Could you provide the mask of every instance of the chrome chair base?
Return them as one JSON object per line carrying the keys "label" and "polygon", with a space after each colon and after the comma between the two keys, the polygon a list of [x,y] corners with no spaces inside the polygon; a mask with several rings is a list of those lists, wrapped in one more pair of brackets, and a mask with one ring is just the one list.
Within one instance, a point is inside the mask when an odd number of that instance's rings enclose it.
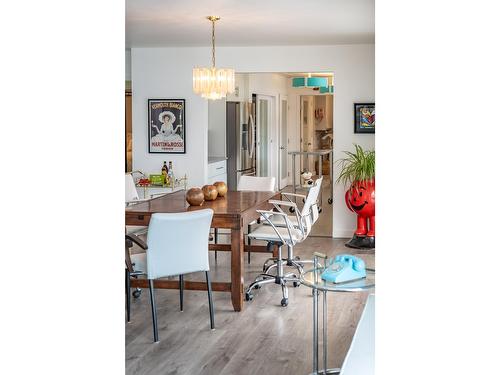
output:
{"label": "chrome chair base", "polygon": [[341,369],[339,368],[331,368],[326,370],[320,370],[317,372],[311,373],[308,375],[314,375],[331,374],[340,374]]}
{"label": "chrome chair base", "polygon": [[[293,247],[288,245],[288,257],[281,260],[285,262],[284,266],[295,267],[301,275],[304,271],[304,264],[311,264],[314,262],[311,260],[301,260],[300,257],[293,255]],[[268,274],[273,269],[277,267],[278,259],[280,258],[275,257],[271,257],[266,260],[263,265],[263,273]],[[269,262],[273,262],[269,265],[268,264]]]}
{"label": "chrome chair base", "polygon": [[[285,308],[288,304],[288,289],[287,282],[292,282],[294,287],[300,286],[300,280],[298,276],[292,272],[284,274],[284,266],[289,261],[282,259],[281,252],[283,244],[269,241],[268,246],[270,249],[274,244],[278,245],[278,256],[275,262],[266,268],[268,272],[271,268],[276,268],[276,275],[272,275],[267,272],[263,273],[256,277],[255,281],[249,285],[245,293],[245,300],[249,301],[253,300],[253,296],[252,291],[255,289],[260,289],[262,285],[274,283],[282,286],[282,296],[281,305]],[[299,267],[298,263],[292,260],[294,266]]]}
{"label": "chrome chair base", "polygon": [[256,278],[254,282],[250,284],[245,293],[245,300],[249,301],[253,300],[254,296],[252,293],[252,289],[259,289],[265,284],[274,283],[282,286],[282,296],[281,305],[285,308],[288,304],[288,289],[287,282],[293,283],[293,286],[296,287],[300,286],[300,280],[298,276],[293,273],[288,273],[283,276],[275,276],[263,273]]}

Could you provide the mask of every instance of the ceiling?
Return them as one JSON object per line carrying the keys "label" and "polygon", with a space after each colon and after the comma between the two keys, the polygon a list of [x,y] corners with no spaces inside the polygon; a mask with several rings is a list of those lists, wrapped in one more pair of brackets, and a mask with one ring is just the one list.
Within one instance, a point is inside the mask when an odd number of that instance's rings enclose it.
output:
{"label": "ceiling", "polygon": [[126,47],[211,46],[211,23],[205,17],[209,15],[221,15],[221,20],[216,23],[216,46],[306,45],[358,44],[375,42],[375,17],[374,0],[212,0],[208,1],[194,0],[126,0]]}

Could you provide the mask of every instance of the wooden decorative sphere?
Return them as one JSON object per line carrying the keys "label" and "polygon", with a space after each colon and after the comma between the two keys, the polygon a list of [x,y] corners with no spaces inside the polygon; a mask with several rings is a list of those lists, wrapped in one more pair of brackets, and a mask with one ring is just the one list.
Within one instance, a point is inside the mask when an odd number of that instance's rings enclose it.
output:
{"label": "wooden decorative sphere", "polygon": [[190,205],[195,206],[199,206],[203,203],[204,199],[204,195],[202,189],[198,188],[192,188],[187,191],[186,196],[186,200]]}
{"label": "wooden decorative sphere", "polygon": [[204,199],[208,201],[214,200],[216,199],[218,194],[217,189],[214,185],[204,185],[202,188]]}
{"label": "wooden decorative sphere", "polygon": [[226,195],[228,189],[226,183],[221,181],[217,181],[219,182],[215,182],[214,185],[216,187],[218,194],[218,196],[223,197]]}

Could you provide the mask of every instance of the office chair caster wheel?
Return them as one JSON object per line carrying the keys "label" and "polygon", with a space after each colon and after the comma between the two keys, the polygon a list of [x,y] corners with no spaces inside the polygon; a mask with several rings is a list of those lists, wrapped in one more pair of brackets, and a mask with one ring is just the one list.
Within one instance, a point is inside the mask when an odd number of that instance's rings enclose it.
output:
{"label": "office chair caster wheel", "polygon": [[245,300],[248,301],[252,301],[253,299],[253,295],[247,292],[245,294]]}
{"label": "office chair caster wheel", "polygon": [[294,287],[296,288],[300,286],[301,285],[300,282],[296,281],[294,281],[293,284]]}
{"label": "office chair caster wheel", "polygon": [[288,298],[284,298],[281,300],[281,304],[284,308],[285,307],[288,305]]}
{"label": "office chair caster wheel", "polygon": [[258,284],[254,286],[254,289],[261,289],[262,286]]}
{"label": "office chair caster wheel", "polygon": [[290,207],[289,210],[292,214],[293,213],[295,212],[295,208],[294,207]]}
{"label": "office chair caster wheel", "polygon": [[299,261],[300,261],[300,257],[299,256],[295,256],[294,259],[294,260]]}
{"label": "office chair caster wheel", "polygon": [[333,201],[332,198],[329,198],[328,201],[329,204],[332,204]]}
{"label": "office chair caster wheel", "polygon": [[140,289],[136,289],[138,290],[134,290],[132,294],[134,298],[139,298],[141,294],[142,290]]}

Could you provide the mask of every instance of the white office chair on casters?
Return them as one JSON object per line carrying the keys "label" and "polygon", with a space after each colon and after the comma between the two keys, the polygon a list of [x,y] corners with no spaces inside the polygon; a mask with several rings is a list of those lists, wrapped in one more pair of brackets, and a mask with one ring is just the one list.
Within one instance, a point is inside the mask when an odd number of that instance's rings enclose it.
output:
{"label": "white office chair on casters", "polygon": [[[252,289],[259,289],[263,284],[274,283],[281,285],[283,297],[281,301],[282,306],[288,306],[288,293],[287,282],[292,282],[294,287],[298,287],[300,284],[298,275],[294,273],[284,273],[284,265],[296,267],[300,275],[303,271],[303,261],[300,261],[293,256],[293,248],[296,244],[305,240],[311,231],[313,206],[316,205],[317,199],[321,186],[321,182],[311,187],[303,208],[300,214],[295,202],[270,200],[277,211],[271,211],[257,210],[262,216],[266,223],[257,228],[249,234],[250,238],[268,242],[268,249],[271,250],[275,245],[278,246],[278,258],[271,258],[275,262],[266,269],[264,273],[261,273],[247,289],[245,295],[245,299],[249,301],[253,299]],[[290,207],[295,207],[295,217],[291,217],[284,212],[281,206]],[[288,246],[288,256],[285,260],[282,256],[282,245]],[[269,272],[272,268],[276,268],[276,274],[272,276]],[[275,222],[280,224],[282,226],[277,226]],[[298,225],[293,225],[294,221]]]}
{"label": "white office chair on casters", "polygon": [[209,209],[204,209],[182,213],[157,213],[152,215],[149,225],[147,243],[141,245],[136,236],[127,234],[127,238],[144,247],[146,253],[131,255],[128,261],[128,266],[135,265],[131,268],[127,267],[127,314],[129,320],[130,314],[130,276],[142,274],[146,275],[148,279],[152,312],[154,341],[159,342],[154,289],[154,280],[160,278],[179,275],[180,296],[181,312],[183,308],[183,274],[201,271],[205,272],[207,286],[211,329],[214,329],[214,315],[208,253],[208,236],[213,215],[213,211]]}
{"label": "white office chair on casters", "polygon": [[[321,195],[322,176],[315,181],[314,185],[310,188],[307,196],[298,194],[286,193],[282,193],[282,195],[287,201],[269,201],[275,205],[284,206],[288,208],[293,212],[297,212],[299,215],[288,215],[288,219],[295,228],[300,228],[300,221],[306,229],[306,237],[308,236],[313,226],[319,218],[318,199],[320,193]],[[306,263],[312,263],[312,260],[303,260],[301,261],[299,257],[293,255],[293,248],[289,248],[288,256],[286,266],[296,266],[301,273],[303,271],[302,267],[295,264],[295,260],[301,264]],[[268,258],[263,265],[263,272],[267,273],[274,268],[277,267],[276,258]],[[286,227],[285,219],[281,216],[270,217],[272,222],[276,227]],[[299,211],[296,204],[291,197],[295,198],[300,196],[304,201],[303,209]],[[266,221],[264,221],[265,226],[270,224]],[[274,264],[267,265],[271,260]]]}
{"label": "white office chair on casters", "polygon": [[[262,177],[248,176],[244,175],[239,178],[237,190],[240,191],[275,191],[275,177]],[[247,230],[250,234],[252,225],[256,224],[258,221],[253,221],[247,225]],[[214,232],[215,244],[218,240],[218,230],[214,228]],[[250,264],[251,258],[251,252],[248,252],[248,264]],[[248,238],[248,245],[250,245],[250,237],[246,237]],[[215,258],[217,261],[217,251],[215,251]]]}

